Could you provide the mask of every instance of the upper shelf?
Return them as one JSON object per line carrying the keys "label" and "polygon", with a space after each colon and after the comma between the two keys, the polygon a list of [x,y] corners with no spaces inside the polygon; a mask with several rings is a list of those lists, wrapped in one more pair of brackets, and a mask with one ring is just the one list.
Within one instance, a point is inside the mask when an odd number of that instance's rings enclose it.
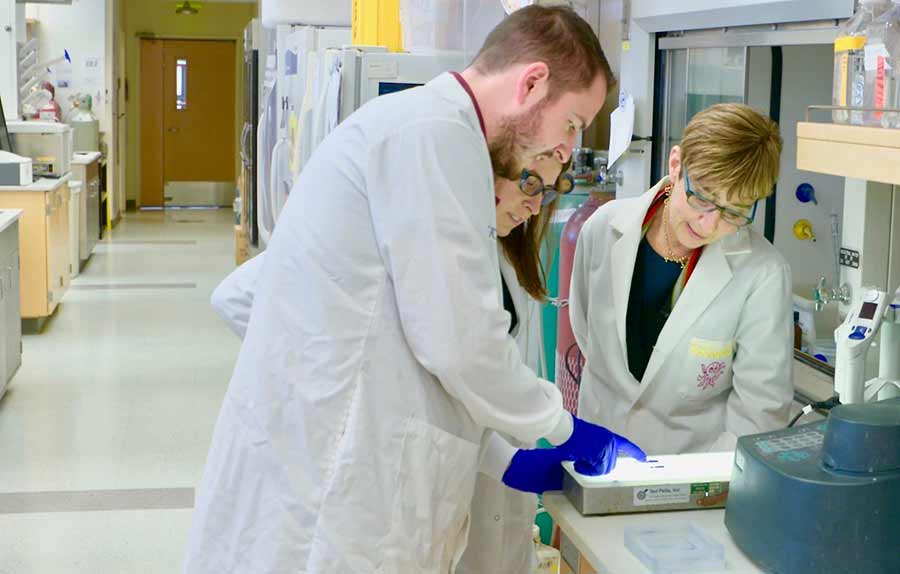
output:
{"label": "upper shelf", "polygon": [[797,129],[797,169],[884,183],[900,185],[900,129],[889,129],[849,125],[807,122],[798,122]]}

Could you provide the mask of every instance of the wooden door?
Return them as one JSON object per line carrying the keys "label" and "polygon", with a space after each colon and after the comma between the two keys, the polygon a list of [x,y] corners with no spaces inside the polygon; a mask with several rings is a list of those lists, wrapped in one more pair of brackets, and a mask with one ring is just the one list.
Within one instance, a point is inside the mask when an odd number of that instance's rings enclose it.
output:
{"label": "wooden door", "polygon": [[165,161],[164,178],[166,182],[233,182],[235,178],[235,46],[233,41],[186,41],[166,40],[164,49],[165,67],[165,87],[164,106],[165,138],[164,153]]}
{"label": "wooden door", "polygon": [[140,178],[140,205],[160,207],[164,206],[164,191],[163,84],[164,60],[163,55],[164,41],[144,38],[141,42],[140,85],[140,164],[139,168]]}
{"label": "wooden door", "polygon": [[202,40],[173,40],[141,39],[141,118],[140,122],[141,162],[141,205],[162,207],[165,203],[164,191],[167,182],[234,182],[236,149],[235,132],[235,100],[236,96],[235,45],[234,41]]}

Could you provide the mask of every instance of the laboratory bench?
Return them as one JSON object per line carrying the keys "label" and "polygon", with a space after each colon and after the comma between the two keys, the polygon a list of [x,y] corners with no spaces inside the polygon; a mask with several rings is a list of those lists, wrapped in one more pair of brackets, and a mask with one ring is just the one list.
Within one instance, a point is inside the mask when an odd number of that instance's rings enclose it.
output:
{"label": "laboratory bench", "polygon": [[[811,403],[824,401],[832,397],[835,393],[834,388],[833,369],[830,374],[818,368],[813,367],[801,360],[795,358],[793,367],[794,397],[790,415],[791,419],[800,412],[802,408]],[[825,418],[817,412],[813,412],[802,417],[797,424],[801,424]]]}
{"label": "laboratory bench", "polygon": [[[696,510],[583,516],[562,492],[544,494],[543,505],[551,516],[560,533],[560,549],[563,561],[559,574],[642,574],[651,572],[625,545],[625,528],[633,526],[664,526],[679,523],[692,524],[723,547],[726,569],[713,571],[718,574],[755,574],[763,572],[736,546],[724,524],[724,508]],[[826,400],[834,394],[833,377],[796,359],[794,365],[795,400],[792,410],[792,416],[809,402]],[[803,418],[799,423],[810,422],[823,416],[813,413]]]}
{"label": "laboratory bench", "polygon": [[68,183],[72,174],[67,174],[60,178],[42,178],[26,186],[0,186],[0,209],[19,209],[23,211],[18,227],[21,278],[20,303],[21,315],[30,328],[40,329],[47,318],[53,313],[69,286],[71,273],[69,237],[69,194]]}
{"label": "laboratory bench", "polygon": [[561,491],[543,494],[543,505],[560,531],[560,548],[562,559],[560,574],[646,574],[651,572],[625,545],[625,528],[631,526],[661,526],[678,523],[689,523],[700,529],[724,548],[726,569],[714,571],[710,574],[764,574],[736,545],[724,525],[725,509],[712,509],[666,512],[651,512],[597,516],[583,516]]}

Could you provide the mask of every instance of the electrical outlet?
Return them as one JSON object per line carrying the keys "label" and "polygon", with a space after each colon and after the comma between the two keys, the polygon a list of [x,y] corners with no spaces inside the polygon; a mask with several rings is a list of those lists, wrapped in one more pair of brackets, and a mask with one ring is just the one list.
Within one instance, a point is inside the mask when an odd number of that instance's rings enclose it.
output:
{"label": "electrical outlet", "polygon": [[860,253],[857,251],[845,248],[840,249],[839,261],[842,266],[855,269],[859,269],[860,263]]}

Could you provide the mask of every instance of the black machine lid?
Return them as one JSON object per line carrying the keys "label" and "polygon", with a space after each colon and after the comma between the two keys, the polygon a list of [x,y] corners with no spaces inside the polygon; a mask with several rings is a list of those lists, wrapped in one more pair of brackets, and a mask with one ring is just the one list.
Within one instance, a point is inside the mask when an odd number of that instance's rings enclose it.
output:
{"label": "black machine lid", "polygon": [[873,475],[881,473],[891,473],[900,471],[900,398],[871,404],[858,404],[840,405],[832,410],[827,423],[822,453],[822,462],[826,469],[841,472]]}

